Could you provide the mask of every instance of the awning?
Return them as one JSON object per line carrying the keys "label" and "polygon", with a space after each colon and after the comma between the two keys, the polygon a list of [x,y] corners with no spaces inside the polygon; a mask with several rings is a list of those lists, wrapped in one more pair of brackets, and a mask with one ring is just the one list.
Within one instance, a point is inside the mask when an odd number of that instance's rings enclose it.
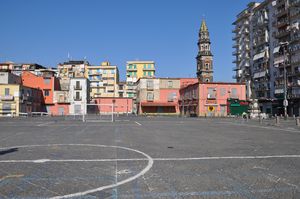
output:
{"label": "awning", "polygon": [[265,76],[266,75],[266,71],[261,71],[263,72],[258,72],[254,74],[253,78],[260,78]]}
{"label": "awning", "polygon": [[141,106],[145,106],[150,107],[148,106],[155,107],[157,106],[162,107],[168,107],[177,106],[177,103],[173,103],[161,102],[143,102],[142,101]]}
{"label": "awning", "polygon": [[276,65],[280,64],[284,62],[284,56],[283,56],[276,58],[274,61],[274,65]]}
{"label": "awning", "polygon": [[274,93],[276,94],[280,94],[284,93],[284,89],[275,89]]}
{"label": "awning", "polygon": [[275,47],[273,51],[273,54],[275,54],[279,52],[280,48],[280,46],[276,47]]}
{"label": "awning", "polygon": [[255,55],[253,59],[253,61],[260,59],[264,57],[265,57],[266,52],[265,51],[258,54]]}

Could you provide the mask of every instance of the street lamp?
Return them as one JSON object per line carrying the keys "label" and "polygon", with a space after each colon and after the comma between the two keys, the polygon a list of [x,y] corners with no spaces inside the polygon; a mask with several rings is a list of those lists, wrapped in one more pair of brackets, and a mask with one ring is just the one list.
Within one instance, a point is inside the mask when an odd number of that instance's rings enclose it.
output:
{"label": "street lamp", "polygon": [[284,109],[284,117],[287,118],[287,109],[288,105],[287,92],[287,73],[286,69],[287,59],[287,48],[289,44],[289,42],[280,42],[280,47],[283,48],[283,55],[284,63],[283,61],[284,65],[284,99],[283,103]]}

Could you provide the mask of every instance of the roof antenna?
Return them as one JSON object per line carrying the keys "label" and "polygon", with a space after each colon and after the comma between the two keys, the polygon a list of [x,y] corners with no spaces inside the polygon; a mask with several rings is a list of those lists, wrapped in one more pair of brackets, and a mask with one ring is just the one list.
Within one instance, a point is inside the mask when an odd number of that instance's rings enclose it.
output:
{"label": "roof antenna", "polygon": [[68,56],[68,61],[70,61],[70,53],[68,52],[67,58]]}

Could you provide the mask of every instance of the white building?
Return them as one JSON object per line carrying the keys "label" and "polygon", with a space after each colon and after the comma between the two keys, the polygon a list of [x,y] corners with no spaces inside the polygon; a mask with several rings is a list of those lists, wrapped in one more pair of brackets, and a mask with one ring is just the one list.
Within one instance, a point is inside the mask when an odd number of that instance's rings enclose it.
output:
{"label": "white building", "polygon": [[87,79],[85,78],[71,78],[70,81],[70,86],[69,90],[70,94],[70,115],[86,114],[87,110],[86,109],[86,104],[89,103],[89,83]]}

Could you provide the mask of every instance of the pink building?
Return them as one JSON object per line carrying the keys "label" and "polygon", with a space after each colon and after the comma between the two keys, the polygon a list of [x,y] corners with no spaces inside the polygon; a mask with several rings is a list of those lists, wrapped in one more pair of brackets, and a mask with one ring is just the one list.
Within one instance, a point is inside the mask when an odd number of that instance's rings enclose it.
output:
{"label": "pink building", "polygon": [[179,115],[180,111],[178,102],[179,96],[179,91],[181,87],[194,83],[198,80],[194,78],[140,78],[137,83],[137,100],[138,114],[157,115]]}
{"label": "pink building", "polygon": [[112,110],[112,104],[114,104],[114,113],[123,114],[132,113],[133,103],[133,99],[131,98],[105,97],[101,97],[103,98],[94,98],[92,102],[90,102],[94,104],[98,104],[101,106],[91,106],[87,107],[89,114],[89,110],[95,110],[95,107],[96,107],[99,112],[106,114],[111,114]]}
{"label": "pink building", "polygon": [[245,84],[237,83],[210,82],[206,83],[202,82],[203,83],[196,83],[180,89],[180,98],[179,103],[181,114],[185,115],[204,116],[227,116],[227,111],[228,109],[227,104],[227,100],[230,99],[246,100],[246,88]]}

